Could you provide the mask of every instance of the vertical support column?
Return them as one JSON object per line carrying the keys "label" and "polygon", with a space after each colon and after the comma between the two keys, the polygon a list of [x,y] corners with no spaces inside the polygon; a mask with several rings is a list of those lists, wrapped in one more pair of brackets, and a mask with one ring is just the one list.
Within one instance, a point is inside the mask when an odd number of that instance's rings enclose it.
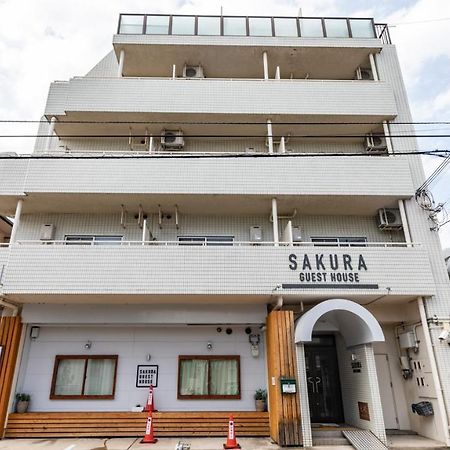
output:
{"label": "vertical support column", "polygon": [[264,80],[268,80],[269,78],[268,60],[268,56],[266,51],[264,51],[263,54],[263,70]]}
{"label": "vertical support column", "polygon": [[278,149],[278,153],[283,154],[286,152],[285,142],[285,138],[283,135],[280,139],[280,143]]}
{"label": "vertical support column", "polygon": [[0,343],[3,347],[3,352],[0,364],[0,436],[3,437],[8,412],[8,408],[13,380],[16,364],[21,335],[22,325],[20,316],[14,317],[2,317],[0,320]]}
{"label": "vertical support column", "polygon": [[176,79],[176,66],[177,65],[173,64],[172,73],[172,79]]}
{"label": "vertical support column", "polygon": [[54,130],[57,119],[53,116],[51,119],[50,124],[48,130],[48,132],[45,150],[47,152],[51,151],[50,150],[54,133]]}
{"label": "vertical support column", "polygon": [[284,378],[297,379],[297,370],[294,340],[294,317],[292,311],[272,311],[267,318],[267,348],[268,382],[270,421],[270,434],[272,439],[280,445],[285,446],[300,446],[302,441],[300,422],[300,409],[297,394],[282,394],[280,380]]}
{"label": "vertical support column", "polygon": [[377,69],[374,56],[371,52],[369,55],[369,59],[371,67],[371,70],[373,75],[374,81],[379,81],[379,78]]}
{"label": "vertical support column", "polygon": [[387,121],[383,121],[383,130],[386,140],[387,147],[389,155],[394,153],[392,144],[392,140],[391,140],[389,127]]}
{"label": "vertical support column", "polygon": [[280,66],[277,66],[276,68],[275,79],[279,80],[281,79],[280,70]]}
{"label": "vertical support column", "polygon": [[119,77],[119,78],[123,76],[123,69],[124,65],[125,53],[123,49],[120,51],[119,58],[119,64],[117,73],[117,77]]}
{"label": "vertical support column", "polygon": [[302,441],[302,445],[305,447],[312,447],[313,445],[311,424],[307,383],[306,374],[306,364],[304,348],[304,344],[301,343],[296,344],[297,368],[298,391],[297,395],[300,406]]}
{"label": "vertical support column", "polygon": [[274,245],[278,247],[279,241],[278,218],[277,203],[277,199],[273,197],[272,202],[272,210],[273,230],[273,237]]}
{"label": "vertical support column", "polygon": [[13,228],[12,229],[10,239],[10,243],[15,243],[16,239],[16,235],[20,222],[23,205],[23,199],[19,199],[16,208],[16,212],[15,212]]}
{"label": "vertical support column", "polygon": [[398,202],[399,210],[402,222],[404,235],[407,246],[411,246],[412,244],[411,235],[410,233],[408,221],[403,200],[398,200]]}
{"label": "vertical support column", "polygon": [[274,150],[273,138],[272,121],[269,119],[267,119],[267,136],[268,148],[269,154],[273,154]]}

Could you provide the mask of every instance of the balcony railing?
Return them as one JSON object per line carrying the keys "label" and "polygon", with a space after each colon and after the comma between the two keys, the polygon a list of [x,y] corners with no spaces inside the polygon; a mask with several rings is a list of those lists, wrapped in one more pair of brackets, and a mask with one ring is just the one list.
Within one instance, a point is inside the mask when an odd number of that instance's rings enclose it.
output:
{"label": "balcony railing", "polygon": [[177,35],[198,36],[242,36],[265,37],[293,37],[316,38],[380,38],[385,43],[390,43],[389,35],[386,24],[375,24],[372,18],[299,17],[233,16],[171,15],[152,14],[148,15],[138,14],[120,14],[117,34]]}

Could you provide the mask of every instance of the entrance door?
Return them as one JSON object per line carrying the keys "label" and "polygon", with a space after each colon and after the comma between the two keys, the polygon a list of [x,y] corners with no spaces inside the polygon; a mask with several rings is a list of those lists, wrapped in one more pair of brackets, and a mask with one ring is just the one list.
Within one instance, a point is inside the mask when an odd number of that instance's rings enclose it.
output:
{"label": "entrance door", "polygon": [[317,336],[313,336],[313,341],[309,344],[305,344],[306,373],[311,422],[316,423],[339,423],[343,422],[343,416],[339,374],[334,336],[330,335],[321,335]]}
{"label": "entrance door", "polygon": [[399,427],[396,409],[395,398],[393,390],[393,386],[389,366],[388,354],[375,354],[375,361],[381,401],[385,426],[386,429],[398,429]]}

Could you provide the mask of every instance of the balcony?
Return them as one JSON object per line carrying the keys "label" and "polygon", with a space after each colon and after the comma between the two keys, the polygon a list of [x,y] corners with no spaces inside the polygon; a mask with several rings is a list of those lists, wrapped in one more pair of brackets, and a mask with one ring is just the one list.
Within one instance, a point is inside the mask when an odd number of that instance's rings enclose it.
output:
{"label": "balcony", "polygon": [[[157,211],[158,204],[177,204],[181,212],[187,211],[191,214],[265,214],[269,212],[271,198],[278,197],[280,211],[295,208],[306,214],[332,214],[375,215],[377,208],[395,206],[398,199],[410,198],[414,193],[408,162],[405,157],[363,156],[325,157],[278,155],[184,157],[183,156],[146,156],[132,157],[66,157],[37,156],[0,159],[0,169],[3,173],[0,194],[0,212],[13,215],[17,199],[26,194],[26,213],[43,212],[92,212],[96,213],[119,212],[121,204],[141,204],[148,212]],[[14,184],[13,195],[10,188]]]}
{"label": "balcony", "polygon": [[[345,77],[354,74],[355,69],[366,61],[369,54],[379,52],[384,44],[390,44],[389,32],[386,24],[375,24],[371,18],[265,17],[213,16],[146,15],[121,14],[117,33],[113,41],[117,59],[123,50],[125,54],[123,76],[167,76],[174,64],[181,69],[185,63],[201,62],[208,77],[222,77],[253,78],[262,77],[261,56],[263,51],[268,51],[271,68],[280,66],[282,77],[288,78],[291,71],[296,79],[307,61],[309,74],[316,78],[326,74],[332,78],[331,74]],[[216,58],[219,52],[222,58]]]}
{"label": "balcony", "polygon": [[434,294],[434,282],[426,251],[419,246],[407,246],[401,243],[369,244],[359,247],[345,247],[313,246],[310,242],[292,246],[276,246],[272,243],[255,244],[237,241],[231,246],[195,246],[181,245],[177,242],[124,242],[118,245],[67,245],[62,241],[47,242],[44,246],[41,242],[24,241],[10,246],[11,252],[3,284],[3,291],[10,299],[23,302],[44,301],[48,302],[77,301],[157,302],[210,301],[244,301],[267,302],[272,295],[281,294],[287,298],[306,300],[339,296],[354,298],[363,303],[382,296],[385,301],[404,300],[419,296]]}
{"label": "balcony", "polygon": [[[152,128],[151,122],[163,123],[175,120],[209,122],[228,122],[233,119],[245,122],[257,122],[276,115],[281,122],[317,121],[326,122],[380,122],[393,119],[397,114],[395,99],[391,86],[384,82],[357,80],[255,80],[220,79],[120,78],[96,78],[76,77],[67,82],[59,82],[51,84],[45,115],[49,118],[55,116],[58,120],[54,129],[58,135],[64,135],[109,134],[128,134],[128,125],[108,127],[100,123],[95,127],[81,122],[124,121],[148,121],[150,132],[160,133],[162,125]],[[236,128],[235,133],[243,134],[243,126]],[[326,134],[330,130],[325,127],[322,131]]]}

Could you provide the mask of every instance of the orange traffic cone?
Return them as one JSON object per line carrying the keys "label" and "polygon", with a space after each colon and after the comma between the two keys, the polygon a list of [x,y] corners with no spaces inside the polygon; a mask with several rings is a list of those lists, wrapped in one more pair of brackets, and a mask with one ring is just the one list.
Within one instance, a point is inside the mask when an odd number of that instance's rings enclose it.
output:
{"label": "orange traffic cone", "polygon": [[157,440],[154,436],[153,421],[151,412],[149,412],[147,420],[145,436],[144,437],[139,443],[143,443],[152,444],[157,442]]}
{"label": "orange traffic cone", "polygon": [[224,449],[239,449],[242,447],[237,443],[236,439],[235,428],[234,419],[232,415],[231,415],[229,419],[227,442],[223,445]]}
{"label": "orange traffic cone", "polygon": [[153,385],[150,385],[149,390],[149,392],[146,405],[144,409],[144,411],[149,412],[155,412],[156,410],[154,406],[154,392]]}

